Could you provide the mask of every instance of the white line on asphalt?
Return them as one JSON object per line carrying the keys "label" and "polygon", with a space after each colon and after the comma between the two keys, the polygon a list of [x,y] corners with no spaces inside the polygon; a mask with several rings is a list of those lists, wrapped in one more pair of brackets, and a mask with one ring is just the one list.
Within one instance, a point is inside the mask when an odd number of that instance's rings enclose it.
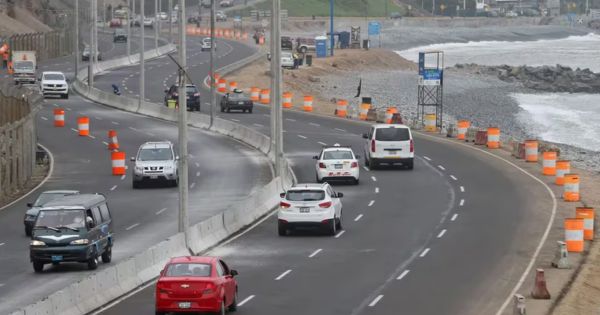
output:
{"label": "white line on asphalt", "polygon": [[322,251],[322,249],[318,249],[316,250],[307,257],[311,258],[315,256]]}
{"label": "white line on asphalt", "polygon": [[276,280],[278,280],[276,281],[280,280],[292,271],[291,269],[289,270],[288,270],[284,272],[276,278],[274,279]]}
{"label": "white line on asphalt", "polygon": [[303,139],[307,139],[307,137],[302,135],[296,135],[299,137]]}
{"label": "white line on asphalt", "polygon": [[460,206],[464,206],[465,200],[463,199],[461,199],[459,204]]}
{"label": "white line on asphalt", "polygon": [[126,228],[125,230],[128,231],[140,225],[138,224],[140,223],[136,223]]}
{"label": "white line on asphalt", "polygon": [[374,307],[383,297],[385,295],[379,295],[367,306],[372,307]]}
{"label": "white line on asphalt", "polygon": [[200,167],[200,163],[196,162],[195,161],[195,166],[198,167]]}
{"label": "white line on asphalt", "polygon": [[342,236],[345,232],[345,230],[340,231],[337,235],[336,233],[335,238],[338,238]]}
{"label": "white line on asphalt", "polygon": [[154,214],[159,215],[168,209],[166,208],[162,208],[162,209],[158,211]]}
{"label": "white line on asphalt", "polygon": [[194,182],[190,185],[190,189],[193,189],[195,187],[196,183]]}
{"label": "white line on asphalt", "polygon": [[55,107],[58,107],[60,105],[56,104],[51,104]]}
{"label": "white line on asphalt", "polygon": [[363,166],[363,168],[365,171],[369,171],[369,169],[365,166]]}
{"label": "white line on asphalt", "polygon": [[284,120],[294,122],[297,120],[293,119],[287,118]]}
{"label": "white line on asphalt", "polygon": [[430,159],[428,156],[424,156],[422,157],[428,161],[431,161],[431,157]]}
{"label": "white line on asphalt", "polygon": [[115,125],[119,125],[119,123],[114,121],[111,121],[111,123]]}
{"label": "white line on asphalt", "polygon": [[0,288],[4,286],[4,284],[2,283],[0,283]]}
{"label": "white line on asphalt", "polygon": [[324,146],[328,145],[326,143],[322,142],[318,141],[320,142],[316,142],[319,144]]}
{"label": "white line on asphalt", "polygon": [[200,172],[196,172],[196,177],[199,177],[200,176]]}
{"label": "white line on asphalt", "polygon": [[363,214],[359,214],[354,220],[355,222],[360,220],[363,216]]}
{"label": "white line on asphalt", "polygon": [[371,176],[371,178],[375,183],[377,180],[375,176]]}
{"label": "white line on asphalt", "polygon": [[421,254],[419,255],[421,258],[426,256],[430,250],[430,248],[425,248],[427,249],[423,250]]}
{"label": "white line on asphalt", "polygon": [[0,247],[1,246],[5,245],[5,243],[0,243]]}
{"label": "white line on asphalt", "polygon": [[97,120],[101,120],[99,121],[103,120],[101,117],[95,116],[94,118]]}
{"label": "white line on asphalt", "polygon": [[456,213],[451,217],[451,221],[455,221],[458,216],[458,213]]}
{"label": "white line on asphalt", "polygon": [[372,200],[371,200],[368,205],[370,208],[374,203],[376,201]]}
{"label": "white line on asphalt", "polygon": [[446,170],[445,169],[442,165],[438,165],[438,168],[442,170]]}
{"label": "white line on asphalt", "polygon": [[46,121],[49,119],[43,116],[41,116],[42,121],[43,120],[47,120]]}
{"label": "white line on asphalt", "polygon": [[257,127],[264,127],[264,125],[256,123],[252,124]]}
{"label": "white line on asphalt", "polygon": [[456,181],[458,180],[454,175],[450,175],[451,178]]}
{"label": "white line on asphalt", "polygon": [[135,131],[137,131],[137,129],[133,127],[129,126],[128,129]]}
{"label": "white line on asphalt", "polygon": [[311,123],[308,124],[314,126],[319,127],[320,125],[321,124],[314,123],[311,122]]}
{"label": "white line on asphalt", "polygon": [[376,195],[378,192],[379,194],[380,189],[379,191],[379,187],[376,187],[375,190]]}
{"label": "white line on asphalt", "polygon": [[396,279],[396,280],[400,280],[404,278],[410,271],[411,270],[404,270]]}
{"label": "white line on asphalt", "polygon": [[342,132],[346,132],[346,130],[338,128],[334,128],[334,130],[341,131]]}
{"label": "white line on asphalt", "polygon": [[119,186],[115,185],[109,189],[112,191],[113,191]]}
{"label": "white line on asphalt", "polygon": [[255,297],[255,295],[251,295],[249,296],[245,299],[238,303],[237,306],[240,307],[242,306],[251,300]]}
{"label": "white line on asphalt", "polygon": [[75,132],[80,132],[76,129],[72,128],[70,129]]}
{"label": "white line on asphalt", "polygon": [[444,235],[447,231],[448,230],[444,229],[437,235],[437,238],[440,238],[444,236]]}
{"label": "white line on asphalt", "polygon": [[231,121],[238,122],[240,122],[240,120],[235,119],[231,119]]}
{"label": "white line on asphalt", "polygon": [[465,192],[465,190],[464,186],[460,186],[460,188],[461,192]]}
{"label": "white line on asphalt", "polygon": [[72,111],[72,109],[68,107],[65,108],[67,109],[65,110]]}
{"label": "white line on asphalt", "polygon": [[109,145],[109,143],[105,141],[102,142],[102,143],[107,146]]}
{"label": "white line on asphalt", "polygon": [[145,131],[146,135],[153,137],[156,135],[150,132],[146,132]]}
{"label": "white line on asphalt", "polygon": [[88,137],[92,139],[96,139],[96,137],[92,135],[88,135]]}

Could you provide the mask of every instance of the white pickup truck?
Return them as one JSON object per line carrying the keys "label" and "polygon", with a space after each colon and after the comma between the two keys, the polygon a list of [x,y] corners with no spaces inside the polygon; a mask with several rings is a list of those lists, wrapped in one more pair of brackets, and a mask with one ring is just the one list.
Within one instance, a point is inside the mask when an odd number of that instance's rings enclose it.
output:
{"label": "white pickup truck", "polygon": [[12,58],[14,72],[13,77],[15,84],[25,83],[36,84],[36,71],[37,67],[36,52],[34,51],[13,51]]}

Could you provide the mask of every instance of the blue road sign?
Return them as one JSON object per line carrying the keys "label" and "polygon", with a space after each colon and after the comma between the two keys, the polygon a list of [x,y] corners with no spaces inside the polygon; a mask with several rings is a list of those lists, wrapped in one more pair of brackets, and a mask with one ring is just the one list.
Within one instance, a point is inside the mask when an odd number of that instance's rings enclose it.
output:
{"label": "blue road sign", "polygon": [[379,35],[380,33],[381,27],[381,23],[376,21],[372,21],[368,23],[368,35]]}

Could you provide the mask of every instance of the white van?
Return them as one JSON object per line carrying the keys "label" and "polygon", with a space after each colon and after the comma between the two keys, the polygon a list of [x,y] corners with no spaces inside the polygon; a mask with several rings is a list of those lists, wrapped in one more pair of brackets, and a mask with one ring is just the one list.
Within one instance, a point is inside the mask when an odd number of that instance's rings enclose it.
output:
{"label": "white van", "polygon": [[363,138],[367,139],[364,149],[365,155],[365,165],[373,169],[384,163],[391,165],[400,164],[409,169],[413,169],[414,161],[414,144],[412,134],[409,127],[401,124],[375,124],[370,129],[369,133],[363,134]]}

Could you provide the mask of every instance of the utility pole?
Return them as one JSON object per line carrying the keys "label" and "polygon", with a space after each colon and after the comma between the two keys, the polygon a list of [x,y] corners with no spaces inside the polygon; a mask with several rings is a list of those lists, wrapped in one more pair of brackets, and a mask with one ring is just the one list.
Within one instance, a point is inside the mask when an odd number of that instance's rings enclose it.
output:
{"label": "utility pole", "polygon": [[139,101],[138,108],[141,108],[145,98],[145,69],[144,52],[145,48],[144,41],[144,28],[143,22],[145,15],[145,11],[144,0],[140,1],[140,78],[139,97]]}
{"label": "utility pole", "polygon": [[90,11],[90,18],[91,22],[90,33],[90,42],[89,46],[88,65],[88,85],[90,89],[94,87],[94,75],[93,71],[94,67],[94,61],[96,53],[95,38],[95,32],[94,34],[96,23],[96,15],[95,10],[96,4],[96,0],[91,0]]}
{"label": "utility pole", "polygon": [[102,19],[103,23],[103,30],[106,30],[107,21],[106,20],[107,15],[106,14],[106,5],[105,0],[102,0],[102,9],[103,15]]}
{"label": "utility pole", "polygon": [[169,17],[168,18],[170,23],[169,24],[169,39],[170,43],[173,43],[173,25],[172,10],[173,6],[172,4],[172,0],[169,0],[168,3],[168,13]]}
{"label": "utility pole", "polygon": [[211,0],[210,29],[211,27],[210,36],[211,40],[210,59],[210,67],[209,71],[211,78],[211,83],[210,90],[211,96],[210,119],[210,127],[214,126],[213,125],[216,114],[217,98],[216,92],[215,71],[215,50],[216,46],[215,37],[215,22],[216,0]]}
{"label": "utility pole", "polygon": [[[334,38],[334,0],[330,0],[330,47],[331,51],[329,55],[334,56],[334,47],[335,43]],[[387,4],[387,0],[383,0],[386,1]]]}
{"label": "utility pole", "polygon": [[[157,17],[158,25],[159,29],[159,34],[162,34],[162,19],[159,17]],[[158,0],[158,13],[159,11],[162,15],[162,0]]]}
{"label": "utility pole", "polygon": [[126,53],[129,59],[130,58],[131,52],[131,25],[132,17],[135,13],[136,12],[132,12],[132,6],[131,4],[132,0],[128,0],[128,4],[127,9],[128,7],[127,14],[127,32]]}
{"label": "utility pole", "polygon": [[79,0],[75,0],[75,14],[74,23],[75,33],[74,38],[75,36],[74,45],[75,69],[75,81],[77,78],[78,72],[80,64],[79,57],[80,59],[79,44]]}
{"label": "utility pole", "polygon": [[283,156],[282,131],[281,87],[282,83],[281,56],[281,46],[280,31],[281,27],[280,10],[280,0],[273,0],[272,7],[271,32],[271,96],[272,103],[271,110],[271,132],[272,144],[274,141],[275,173],[276,176],[283,176],[282,164]]}
{"label": "utility pole", "polygon": [[186,79],[187,62],[186,61],[186,34],[185,30],[186,24],[182,22],[185,17],[185,0],[179,0],[179,10],[180,14],[179,27],[180,42],[179,47],[179,61],[181,69],[179,76],[179,104],[178,109],[179,145],[179,227],[178,231],[184,233],[186,247],[189,247],[189,228],[188,205],[188,149],[187,122]]}
{"label": "utility pole", "polygon": [[158,53],[158,25],[159,27],[158,22],[159,19],[158,14],[158,1],[160,0],[155,0],[154,7],[154,21],[153,25],[154,31],[154,35],[155,49]]}
{"label": "utility pole", "polygon": [[432,16],[435,16],[435,0],[432,0]]}

